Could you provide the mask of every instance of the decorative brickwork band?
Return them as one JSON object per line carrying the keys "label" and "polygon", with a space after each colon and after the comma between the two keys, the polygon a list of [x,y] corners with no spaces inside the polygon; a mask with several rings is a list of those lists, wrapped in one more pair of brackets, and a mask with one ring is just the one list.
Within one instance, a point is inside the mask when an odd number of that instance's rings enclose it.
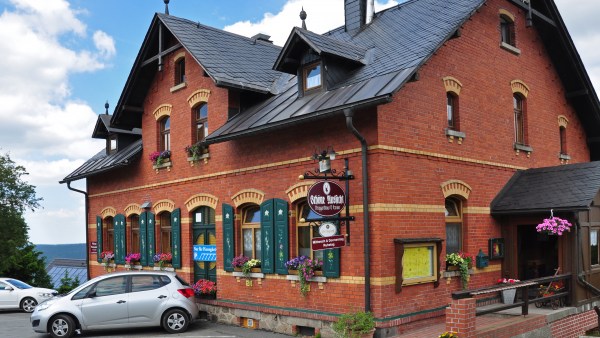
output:
{"label": "decorative brickwork band", "polygon": [[113,217],[117,214],[116,209],[113,207],[107,207],[103,209],[100,214],[102,217],[102,219],[106,219],[105,218],[110,216]]}
{"label": "decorative brickwork band", "polygon": [[173,201],[165,199],[166,200],[161,200],[155,203],[153,207],[155,215],[156,214],[158,214],[164,211],[172,212],[175,208],[175,204]]}
{"label": "decorative brickwork band", "polygon": [[216,209],[218,201],[218,198],[212,195],[208,194],[196,194],[188,199],[185,203],[186,208],[190,212],[195,209],[202,206],[206,206],[211,208]]}
{"label": "decorative brickwork band", "polygon": [[449,76],[442,78],[445,88],[447,92],[451,92],[457,95],[460,95],[461,87],[462,89],[462,84],[456,78]]}
{"label": "decorative brickwork band", "polygon": [[569,122],[567,118],[563,115],[559,115],[558,118],[558,123],[559,127],[563,127],[566,128]]}
{"label": "decorative brickwork band", "polygon": [[208,102],[208,99],[210,95],[210,90],[206,89],[200,89],[191,94],[187,99],[187,101],[191,108],[192,108],[201,102]]}
{"label": "decorative brickwork band", "polygon": [[260,205],[263,201],[264,197],[264,193],[262,191],[255,189],[246,189],[239,192],[232,197],[232,201],[237,208],[246,203],[251,203]]}
{"label": "decorative brickwork band", "polygon": [[298,200],[307,196],[308,189],[316,182],[312,181],[303,181],[292,186],[286,190],[286,193],[291,204]]}
{"label": "decorative brickwork band", "polygon": [[504,9],[500,9],[499,11],[499,15],[504,17],[508,19],[512,22],[515,22],[515,16],[511,13],[508,11]]}
{"label": "decorative brickwork band", "polygon": [[463,197],[464,199],[468,199],[470,194],[472,190],[470,186],[464,182],[459,180],[450,180],[441,184],[441,187],[445,198],[446,198],[452,195],[457,195]]}
{"label": "decorative brickwork band", "polygon": [[125,216],[128,217],[133,214],[135,214],[140,215],[142,212],[143,211],[139,204],[130,204],[129,205],[125,207],[124,212]]}
{"label": "decorative brickwork band", "polygon": [[517,93],[521,94],[524,98],[527,98],[529,92],[529,88],[523,81],[519,80],[514,80],[510,83],[513,94]]}
{"label": "decorative brickwork band", "polygon": [[154,110],[153,114],[154,118],[158,121],[161,118],[165,116],[170,116],[172,108],[172,105],[170,104],[162,104]]}

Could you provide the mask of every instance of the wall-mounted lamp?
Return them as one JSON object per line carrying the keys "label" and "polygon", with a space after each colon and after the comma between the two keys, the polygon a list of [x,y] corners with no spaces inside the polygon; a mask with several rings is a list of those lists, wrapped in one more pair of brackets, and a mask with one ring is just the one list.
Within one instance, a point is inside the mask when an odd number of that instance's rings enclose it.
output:
{"label": "wall-mounted lamp", "polygon": [[312,157],[313,160],[319,161],[319,172],[324,173],[322,172],[327,172],[331,171],[331,165],[330,161],[335,159],[337,154],[336,153],[332,146],[328,146],[327,149],[321,150],[320,152],[316,151],[315,152]]}
{"label": "wall-mounted lamp", "polygon": [[147,201],[143,203],[140,207],[143,209],[147,211],[151,209],[151,202]]}

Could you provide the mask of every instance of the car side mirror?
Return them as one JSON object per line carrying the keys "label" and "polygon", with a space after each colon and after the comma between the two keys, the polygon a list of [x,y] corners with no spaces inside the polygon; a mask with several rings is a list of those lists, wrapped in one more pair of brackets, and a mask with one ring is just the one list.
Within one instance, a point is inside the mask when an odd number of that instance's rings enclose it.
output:
{"label": "car side mirror", "polygon": [[6,285],[5,290],[11,291],[15,290],[10,286],[7,286]]}

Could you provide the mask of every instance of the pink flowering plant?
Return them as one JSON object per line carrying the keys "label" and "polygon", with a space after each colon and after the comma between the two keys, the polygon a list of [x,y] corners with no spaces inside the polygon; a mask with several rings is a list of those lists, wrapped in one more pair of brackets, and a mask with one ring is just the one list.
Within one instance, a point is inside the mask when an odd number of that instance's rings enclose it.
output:
{"label": "pink flowering plant", "polygon": [[111,251],[103,251],[102,253],[101,251],[100,257],[104,263],[110,262],[109,261],[114,259],[114,253]]}
{"label": "pink flowering plant", "polygon": [[558,217],[550,216],[552,218],[544,219],[542,223],[538,224],[536,228],[537,232],[543,232],[554,235],[561,235],[565,232],[569,232],[572,225],[569,221]]}
{"label": "pink flowering plant", "polygon": [[154,152],[150,154],[149,158],[151,162],[155,165],[160,165],[164,162],[167,162],[171,157],[171,152],[168,150],[166,150],[161,152],[157,151]]}
{"label": "pink flowering plant", "polygon": [[217,288],[216,283],[206,279],[201,279],[192,285],[192,287],[196,295],[212,295],[216,294],[217,290]]}
{"label": "pink flowering plant", "polygon": [[250,260],[248,257],[241,255],[234,257],[231,264],[232,264],[232,267],[241,269],[244,265],[244,264]]}
{"label": "pink flowering plant", "polygon": [[309,280],[315,276],[315,271],[321,270],[323,265],[323,261],[319,259],[311,259],[305,256],[301,256],[296,259],[293,259],[287,262],[286,265],[289,269],[295,267],[297,268],[300,285],[300,293],[305,297],[310,288]]}
{"label": "pink flowering plant", "polygon": [[172,254],[170,253],[158,253],[153,256],[153,261],[158,264],[158,265],[161,269],[163,268],[165,264],[172,262]]}
{"label": "pink flowering plant", "polygon": [[126,264],[131,265],[135,265],[135,264],[140,262],[141,258],[141,254],[139,253],[128,253],[125,258]]}
{"label": "pink flowering plant", "polygon": [[496,282],[499,284],[514,284],[519,282],[521,281],[517,279],[507,278],[501,278]]}

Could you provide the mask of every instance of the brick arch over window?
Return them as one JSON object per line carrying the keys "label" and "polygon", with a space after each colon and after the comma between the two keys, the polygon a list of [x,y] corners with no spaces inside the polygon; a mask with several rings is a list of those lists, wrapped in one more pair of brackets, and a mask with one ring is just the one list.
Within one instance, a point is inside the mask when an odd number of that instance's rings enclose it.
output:
{"label": "brick arch over window", "polygon": [[171,116],[172,106],[171,104],[162,104],[156,108],[152,114],[156,120],[157,121],[166,116]]}
{"label": "brick arch over window", "polygon": [[264,198],[264,194],[262,191],[255,189],[244,189],[235,194],[232,198],[232,201],[237,208],[246,203],[250,203],[259,205],[263,203]]}
{"label": "brick arch over window", "polygon": [[503,16],[508,19],[512,22],[515,22],[515,16],[510,12],[504,9],[500,9],[498,13],[501,16]]}
{"label": "brick arch over window", "polygon": [[194,108],[197,104],[202,102],[207,103],[210,95],[210,90],[206,89],[199,89],[190,95],[187,99],[188,105],[189,103],[190,108]]}
{"label": "brick arch over window", "polygon": [[470,194],[472,190],[470,186],[464,182],[459,180],[450,180],[441,184],[442,191],[445,198],[453,195],[460,196],[466,200],[468,199]]}
{"label": "brick arch over window", "polygon": [[306,198],[309,188],[316,182],[312,181],[305,181],[296,184],[292,186],[286,190],[286,193],[291,204],[292,204],[302,198]]}
{"label": "brick arch over window", "polygon": [[442,78],[445,88],[447,92],[451,92],[458,96],[460,93],[462,86],[461,82],[456,79],[456,78],[449,76]]}
{"label": "brick arch over window", "polygon": [[130,204],[129,205],[125,207],[124,212],[125,216],[128,217],[133,214],[135,214],[140,215],[143,211],[139,204]]}
{"label": "brick arch over window", "polygon": [[212,195],[208,194],[204,194],[200,193],[202,194],[197,194],[189,198],[185,203],[186,208],[190,212],[195,209],[202,206],[206,206],[211,208],[216,209],[218,202],[218,198]]}
{"label": "brick arch over window", "polygon": [[181,52],[179,53],[175,56],[173,60],[173,64],[175,64],[180,60],[186,56],[185,53],[186,52]]}
{"label": "brick arch over window", "polygon": [[100,213],[102,219],[106,219],[105,218],[110,216],[112,217],[116,216],[117,213],[115,208],[113,207],[105,207]]}
{"label": "brick arch over window", "polygon": [[517,93],[521,95],[525,98],[527,98],[529,92],[529,88],[523,81],[519,80],[514,80],[510,83],[513,94]]}
{"label": "brick arch over window", "polygon": [[558,123],[559,127],[561,127],[566,128],[569,122],[567,118],[563,115],[559,115],[558,118]]}
{"label": "brick arch over window", "polygon": [[160,213],[165,211],[172,212],[175,208],[175,204],[172,200],[164,199],[166,200],[161,200],[155,203],[153,207],[155,215],[156,214],[160,214]]}

